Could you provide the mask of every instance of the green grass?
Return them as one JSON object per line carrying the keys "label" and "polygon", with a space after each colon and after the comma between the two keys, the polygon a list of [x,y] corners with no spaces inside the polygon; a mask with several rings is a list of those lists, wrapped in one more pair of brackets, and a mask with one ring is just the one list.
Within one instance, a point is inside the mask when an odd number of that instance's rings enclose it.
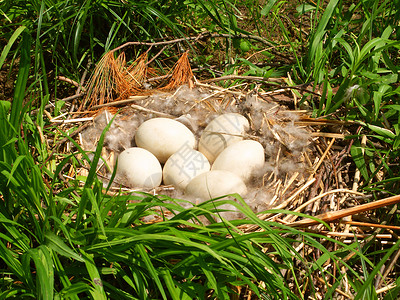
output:
{"label": "green grass", "polygon": [[[128,41],[158,40],[199,33],[204,28],[213,32],[235,34],[258,34],[283,49],[281,54],[292,57],[291,62],[279,67],[257,66],[245,58],[234,38],[228,39],[224,45],[213,42],[208,47],[225,47],[225,73],[230,74],[239,66],[251,76],[283,76],[289,70],[295,82],[324,86],[321,98],[304,97],[301,103],[310,105],[315,116],[328,116],[357,122],[361,130],[354,133],[351,154],[363,178],[362,190],[369,192],[384,190],[393,194],[399,193],[400,110],[398,77],[399,23],[399,1],[364,1],[354,4],[333,0],[325,7],[322,2],[297,6],[298,16],[310,32],[306,39],[300,31],[293,33],[287,27],[290,22],[282,12],[289,3],[285,1],[270,1],[260,7],[252,1],[242,1],[252,19],[249,26],[241,29],[242,16],[238,3],[226,1],[164,1],[139,3],[114,1],[3,1],[0,7],[3,18],[1,35],[4,45],[0,58],[0,68],[13,61],[16,72],[13,100],[0,101],[0,299],[77,299],[81,298],[156,299],[227,299],[236,293],[239,286],[249,290],[259,299],[297,299],[318,293],[313,278],[335,278],[335,286],[326,286],[325,299],[333,298],[344,277],[338,270],[346,267],[352,292],[356,299],[378,298],[372,284],[383,265],[389,263],[391,255],[399,249],[399,243],[375,250],[373,239],[366,243],[345,244],[315,233],[299,230],[276,223],[259,220],[238,195],[234,195],[239,204],[223,198],[203,203],[190,209],[182,208],[182,200],[144,194],[118,194],[110,197],[95,173],[103,142],[101,138],[92,161],[73,139],[74,153],[49,157],[51,150],[42,139],[41,133],[52,134],[57,130],[43,116],[44,106],[58,95],[55,75],[62,74],[78,81],[89,60],[95,63],[107,51]],[[76,180],[65,182],[61,180],[64,165],[75,167],[81,165],[78,156],[92,166],[83,186]],[[217,223],[212,221],[226,201],[234,205],[247,217],[241,220]],[[255,224],[264,230],[259,232],[242,233],[237,226]],[[141,218],[158,214],[164,222],[144,223]],[[282,35],[282,40],[274,43],[270,28],[272,24]],[[385,295],[385,299],[395,299],[400,286],[397,279],[397,287]],[[299,241],[305,243],[304,254],[296,251]],[[260,50],[261,46],[251,40],[250,50]],[[269,53],[266,57],[267,64],[277,58]],[[361,143],[362,134],[367,136],[366,146]],[[164,57],[172,56],[173,50],[167,49]],[[212,224],[204,225],[200,220],[207,218]],[[383,180],[375,179],[378,172],[383,174]],[[144,49],[135,48],[133,57]],[[340,88],[336,94],[331,91],[334,86]],[[165,219],[166,212],[174,215]],[[161,59],[156,64],[163,66]]]}

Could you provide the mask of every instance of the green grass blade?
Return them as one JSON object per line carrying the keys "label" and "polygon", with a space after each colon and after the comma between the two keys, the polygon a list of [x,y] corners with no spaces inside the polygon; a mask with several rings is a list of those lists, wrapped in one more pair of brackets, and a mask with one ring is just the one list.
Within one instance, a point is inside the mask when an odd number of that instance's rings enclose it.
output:
{"label": "green grass blade", "polygon": [[167,299],[167,296],[165,292],[164,288],[157,271],[153,265],[148,253],[147,252],[145,248],[142,244],[136,244],[135,249],[143,260],[149,274],[154,281],[158,288],[159,293],[160,292],[163,299]]}
{"label": "green grass blade", "polygon": [[340,0],[331,0],[327,6],[320,20],[316,29],[315,35],[312,40],[312,42],[310,48],[310,60],[314,62],[315,55],[317,50],[321,44],[326,32],[326,28],[328,24],[332,19],[332,16],[337,5],[339,1]]}
{"label": "green grass blade", "polygon": [[86,253],[81,249],[82,258],[85,260],[85,265],[91,280],[92,287],[90,291],[93,298],[94,299],[102,300],[106,300],[107,298],[103,287],[103,283],[99,272],[93,259],[92,255]]}
{"label": "green grass blade", "polygon": [[78,57],[79,47],[83,30],[86,25],[86,19],[88,15],[88,12],[91,6],[91,2],[90,0],[86,0],[83,4],[79,11],[79,15],[78,13],[77,18],[76,28],[74,34],[73,47],[73,51],[72,56],[74,60],[74,63],[77,67],[79,61]]}
{"label": "green grass blade", "polygon": [[26,87],[28,79],[30,68],[30,56],[31,38],[30,34],[23,30],[21,46],[20,50],[21,56],[18,74],[17,81],[15,87],[13,100],[11,108],[10,121],[11,124],[16,130],[19,126],[21,121],[22,115],[23,105],[26,91]]}
{"label": "green grass blade", "polygon": [[13,254],[11,250],[7,248],[1,240],[0,241],[0,257],[2,260],[10,269],[22,282],[26,282],[26,276],[25,271],[20,262]]}
{"label": "green grass blade", "polygon": [[61,294],[63,297],[68,298],[72,300],[79,300],[79,298],[77,294],[82,292],[89,291],[89,287],[86,283],[80,282],[76,284],[87,286],[86,287],[86,289],[79,289],[78,291],[74,290],[74,284],[72,284],[66,273],[64,268],[57,254],[52,256],[53,259],[55,272],[59,278],[63,287],[59,294]]}
{"label": "green grass blade", "polygon": [[70,286],[65,287],[61,290],[59,294],[64,298],[77,299],[83,299],[77,295],[85,293],[87,294],[90,293],[91,289],[91,287],[87,284],[81,281],[76,283],[75,283],[68,285]]}
{"label": "green grass blade", "polygon": [[84,263],[84,259],[74,251],[65,244],[62,239],[53,233],[48,231],[45,235],[46,240],[46,244],[49,248],[58,253],[68,258],[76,260]]}
{"label": "green grass blade", "polygon": [[17,28],[9,40],[7,44],[3,49],[0,58],[0,69],[1,69],[6,58],[14,43],[23,32],[25,31],[26,27],[27,26],[21,26]]}
{"label": "green grass blade", "polygon": [[26,254],[32,259],[35,265],[36,269],[37,293],[38,299],[53,299],[54,287],[54,274],[53,263],[49,249],[45,246],[42,245],[37,248],[29,250]]}

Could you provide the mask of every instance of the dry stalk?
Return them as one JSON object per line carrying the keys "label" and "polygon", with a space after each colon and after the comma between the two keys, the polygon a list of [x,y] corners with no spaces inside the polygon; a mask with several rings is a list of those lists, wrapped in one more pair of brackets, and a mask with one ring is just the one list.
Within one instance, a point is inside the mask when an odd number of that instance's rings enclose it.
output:
{"label": "dry stalk", "polygon": [[[337,211],[324,213],[316,216],[315,218],[327,223],[332,222],[345,217],[350,216],[361,213],[366,211],[373,210],[383,207],[392,205],[400,202],[400,194],[395,196],[389,197],[384,199],[365,204],[360,205],[346,209],[341,210]],[[312,225],[316,225],[320,223],[319,221],[311,219],[303,219],[305,220],[298,221],[290,224],[289,226],[296,227],[304,227]]]}

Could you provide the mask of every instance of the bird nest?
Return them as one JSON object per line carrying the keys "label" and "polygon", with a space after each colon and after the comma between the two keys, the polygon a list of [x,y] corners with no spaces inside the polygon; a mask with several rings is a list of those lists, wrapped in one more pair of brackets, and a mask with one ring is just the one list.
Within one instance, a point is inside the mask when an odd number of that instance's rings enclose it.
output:
{"label": "bird nest", "polygon": [[[351,160],[350,151],[351,144],[344,139],[354,124],[335,120],[311,118],[308,110],[301,110],[297,102],[298,97],[316,94],[310,89],[287,86],[291,78],[270,79],[232,75],[210,80],[197,81],[190,66],[187,52],[183,54],[169,74],[156,78],[154,70],[148,67],[147,52],[128,66],[123,53],[115,59],[115,51],[107,53],[97,66],[86,88],[86,95],[79,108],[79,112],[84,118],[75,119],[86,123],[73,133],[79,136],[79,142],[85,151],[94,151],[101,134],[108,123],[115,117],[110,128],[105,136],[102,154],[102,160],[97,169],[98,175],[105,183],[109,183],[116,158],[124,149],[134,146],[133,138],[136,130],[144,121],[157,117],[171,118],[183,123],[199,138],[206,125],[217,116],[224,113],[238,113],[246,117],[250,124],[250,129],[243,138],[259,141],[264,147],[266,161],[248,185],[249,191],[243,200],[263,219],[302,226],[319,224],[309,219],[296,222],[298,215],[275,213],[262,213],[269,209],[282,209],[317,216],[329,222],[372,209],[370,205],[364,206],[359,202],[366,197],[357,191],[360,179],[360,175]],[[169,185],[163,185],[151,190],[142,189],[126,186],[115,177],[111,190],[115,192],[126,192],[139,191],[181,199],[188,199],[187,195]],[[357,221],[346,219],[326,235],[335,235],[335,229],[345,230],[339,236],[348,237],[354,236],[349,231],[349,224],[356,224],[358,220],[366,224],[372,224],[366,215],[359,215]],[[242,83],[225,88],[215,85],[213,81],[232,81],[238,79]],[[84,166],[79,170],[78,175],[86,175],[89,166]],[[231,219],[241,217],[235,211],[226,216]],[[265,82],[269,82],[267,91],[262,88]],[[71,169],[67,176],[72,177],[76,175]],[[250,226],[247,230],[257,229]],[[384,201],[380,206],[388,205]],[[332,216],[332,211],[339,213]],[[63,122],[64,127],[70,123]],[[286,104],[292,105],[290,110]]]}

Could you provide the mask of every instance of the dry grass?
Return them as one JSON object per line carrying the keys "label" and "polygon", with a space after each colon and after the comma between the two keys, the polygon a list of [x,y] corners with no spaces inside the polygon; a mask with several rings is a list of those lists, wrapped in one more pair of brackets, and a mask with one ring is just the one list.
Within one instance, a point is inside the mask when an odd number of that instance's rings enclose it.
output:
{"label": "dry grass", "polygon": [[[128,65],[126,61],[125,53],[121,52],[116,59],[114,50],[113,50],[105,54],[96,66],[92,75],[87,85],[87,93],[79,109],[80,110],[90,109],[95,106],[100,106],[125,99],[131,96],[136,95],[146,94],[143,84],[146,80],[155,76],[155,71],[148,67],[148,52],[142,54],[132,63]],[[161,86],[159,90],[173,90],[185,84],[189,84],[193,88],[193,80],[194,76],[189,63],[188,52],[185,52],[176,63],[167,76],[168,80],[165,86]]]}

